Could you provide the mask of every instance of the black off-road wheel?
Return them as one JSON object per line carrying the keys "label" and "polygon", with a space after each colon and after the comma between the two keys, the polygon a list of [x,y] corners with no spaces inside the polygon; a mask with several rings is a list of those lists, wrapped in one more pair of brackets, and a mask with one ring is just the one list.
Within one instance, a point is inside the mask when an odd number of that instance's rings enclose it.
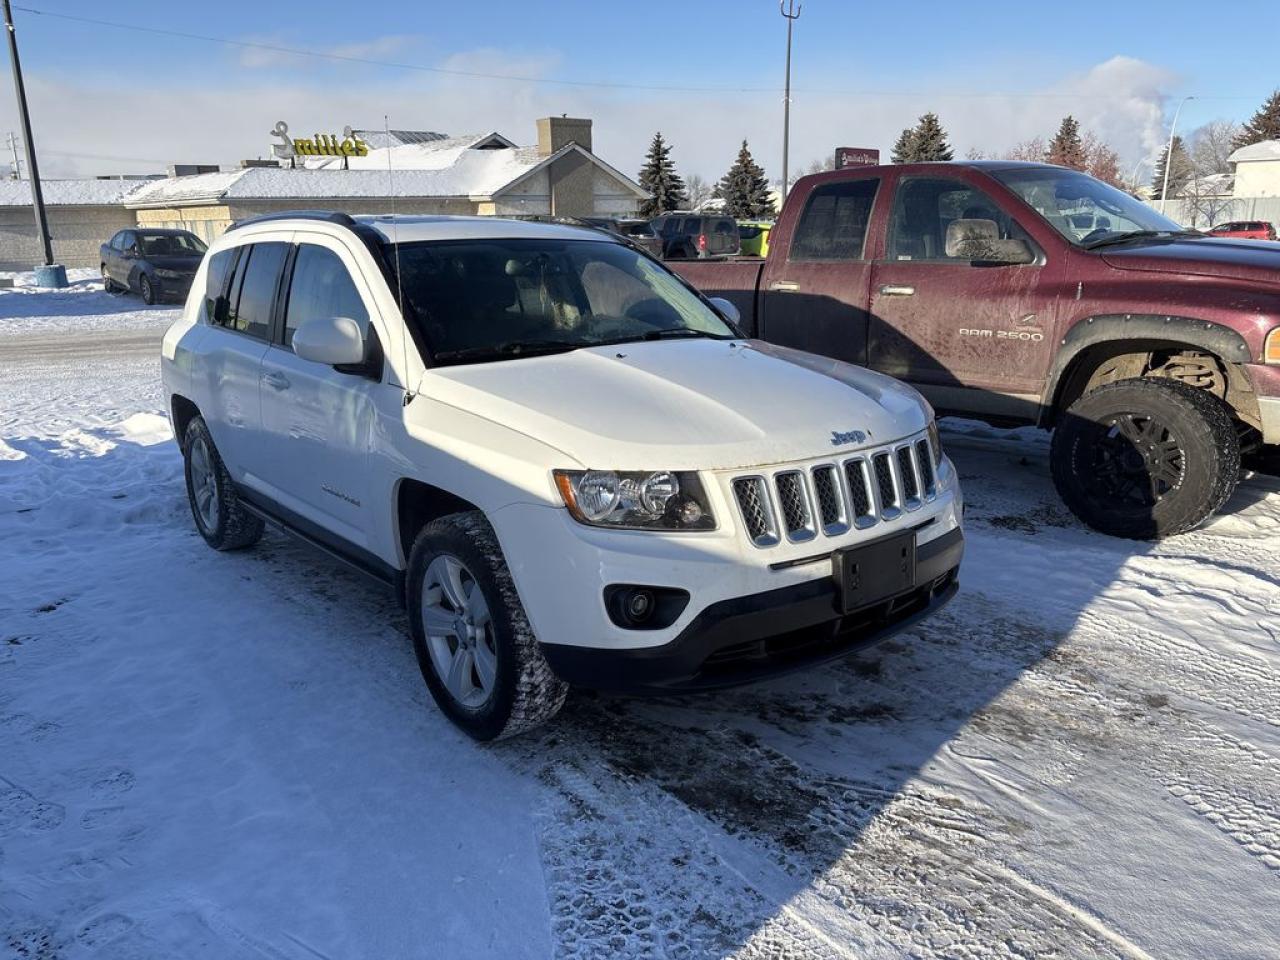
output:
{"label": "black off-road wheel", "polygon": [[252,546],[261,538],[264,528],[263,521],[245,509],[237,494],[231,477],[218,453],[203,418],[196,415],[186,429],[183,446],[187,492],[196,527],[208,545],[219,551],[237,550]]}
{"label": "black off-road wheel", "polygon": [[1240,472],[1240,450],[1237,432],[1227,404],[1212,394],[1170,379],[1140,378],[1106,384],[1078,399],[1063,415],[1054,433],[1051,451],[1052,476],[1058,492],[1070,510],[1085,524],[1105,534],[1132,539],[1161,539],[1191,530],[1218,511],[1235,489]]}
{"label": "black off-road wheel", "polygon": [[142,273],[139,278],[139,288],[141,297],[144,303],[148,305],[154,305],[157,299],[153,283],[146,273]]}
{"label": "black off-road wheel", "polygon": [[463,731],[481,742],[510,737],[545,723],[562,708],[568,688],[550,669],[527,619],[496,536],[487,520],[478,511],[448,515],[425,526],[414,541],[406,578],[407,608],[414,647],[425,682],[440,709]]}

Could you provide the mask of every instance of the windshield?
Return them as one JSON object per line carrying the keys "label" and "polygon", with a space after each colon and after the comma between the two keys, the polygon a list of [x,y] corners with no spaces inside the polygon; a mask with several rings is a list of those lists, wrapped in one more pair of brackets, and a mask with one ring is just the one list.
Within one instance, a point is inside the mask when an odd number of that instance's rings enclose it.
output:
{"label": "windshield", "polygon": [[183,233],[167,234],[151,234],[141,233],[137,235],[141,253],[147,256],[194,256],[203,255],[207,248],[201,240],[192,234]]}
{"label": "windshield", "polygon": [[398,265],[403,301],[422,326],[432,357],[439,363],[475,362],[562,351],[606,344],[685,337],[735,338],[738,334],[703,301],[663,266],[617,242],[549,239],[487,239],[403,244],[387,258]]}
{"label": "windshield", "polygon": [[1096,242],[1124,234],[1183,233],[1182,227],[1135,198],[1088,175],[1064,168],[1029,167],[990,171],[990,175],[1015,192],[1069,241],[1080,246],[1089,246]]}

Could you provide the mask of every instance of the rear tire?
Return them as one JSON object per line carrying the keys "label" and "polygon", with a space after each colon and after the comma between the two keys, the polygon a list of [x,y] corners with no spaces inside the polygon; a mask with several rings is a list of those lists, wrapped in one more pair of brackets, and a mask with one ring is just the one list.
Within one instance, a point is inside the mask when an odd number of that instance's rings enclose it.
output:
{"label": "rear tire", "polygon": [[148,305],[153,305],[156,301],[156,295],[151,279],[144,273],[139,276],[139,288],[141,297],[144,303]]}
{"label": "rear tire", "polygon": [[104,263],[101,267],[101,274],[104,292],[111,294],[116,292],[118,288],[115,282],[110,278]]}
{"label": "rear tire", "polygon": [[1051,464],[1054,483],[1065,504],[1082,522],[1100,532],[1129,539],[1159,539],[1191,530],[1218,511],[1234,491],[1240,472],[1239,438],[1228,406],[1216,396],[1170,379],[1138,378],[1109,383],[1081,397],[1063,414],[1052,439]]}
{"label": "rear tire", "polygon": [[568,688],[552,671],[529,624],[495,534],[481,512],[452,513],[425,526],[414,541],[407,573],[407,606],[413,644],[425,682],[440,709],[462,730],[480,742],[505,738],[530,730],[552,718],[564,703]]}
{"label": "rear tire", "polygon": [[219,551],[237,550],[252,546],[261,538],[264,528],[263,520],[246,510],[237,494],[232,479],[214,445],[203,417],[195,416],[187,427],[183,445],[185,475],[189,501],[196,527],[208,545]]}

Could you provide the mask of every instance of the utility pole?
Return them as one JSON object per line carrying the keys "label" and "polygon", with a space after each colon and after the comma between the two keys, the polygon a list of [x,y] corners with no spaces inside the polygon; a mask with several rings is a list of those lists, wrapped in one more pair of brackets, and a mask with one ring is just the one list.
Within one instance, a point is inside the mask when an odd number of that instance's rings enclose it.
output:
{"label": "utility pole", "polygon": [[[45,266],[52,267],[54,263],[52,248],[43,199],[28,109],[11,9],[10,0],[3,0],[3,10],[7,32],[16,93],[25,147],[28,172],[31,185],[36,223],[42,246]],[[59,286],[65,286],[65,276],[63,282]]]}
{"label": "utility pole", "polygon": [[1169,140],[1164,160],[1164,170],[1160,210],[1161,214],[1165,213],[1170,172],[1173,159],[1172,149],[1173,151],[1176,126],[1181,109],[1188,100],[1196,98],[1190,95],[1183,98],[1179,103],[1172,120]]}
{"label": "utility pole", "polygon": [[787,38],[784,101],[784,118],[781,195],[784,200],[789,188],[788,173],[789,149],[789,128],[791,68],[791,54],[793,25],[800,15],[803,6],[796,4],[794,0],[779,0],[780,12],[787,22]]}
{"label": "utility pole", "polygon": [[17,180],[21,180],[21,170],[18,152],[18,145],[19,139],[13,132],[9,132],[7,136],[7,142],[13,155],[13,179]]}

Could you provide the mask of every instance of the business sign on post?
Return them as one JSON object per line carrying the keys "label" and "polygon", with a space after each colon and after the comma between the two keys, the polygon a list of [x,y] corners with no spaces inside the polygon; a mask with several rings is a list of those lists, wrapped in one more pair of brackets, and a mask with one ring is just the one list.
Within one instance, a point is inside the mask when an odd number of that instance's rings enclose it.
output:
{"label": "business sign on post", "polygon": [[835,154],[835,169],[857,166],[876,165],[880,164],[880,153],[878,149],[852,147],[837,147]]}

